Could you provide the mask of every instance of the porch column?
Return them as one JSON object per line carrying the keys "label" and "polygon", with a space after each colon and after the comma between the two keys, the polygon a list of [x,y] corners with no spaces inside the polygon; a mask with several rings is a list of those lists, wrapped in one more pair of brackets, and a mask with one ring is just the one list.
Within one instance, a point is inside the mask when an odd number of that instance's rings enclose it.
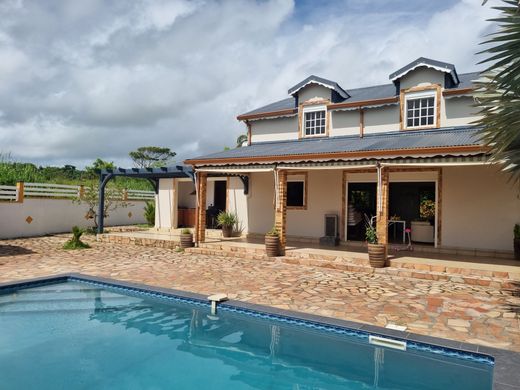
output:
{"label": "porch column", "polygon": [[277,191],[276,201],[275,222],[275,226],[279,233],[280,243],[280,255],[285,255],[286,241],[286,231],[287,209],[287,171],[279,170],[276,178],[277,182],[276,183],[275,191]]}
{"label": "porch column", "polygon": [[203,172],[197,172],[197,196],[196,225],[195,240],[197,243],[205,241],[206,225],[206,202],[207,180],[207,173]]}
{"label": "porch column", "polygon": [[378,240],[378,244],[388,244],[388,225],[389,203],[389,167],[380,167],[380,179],[378,176],[377,201],[377,221],[376,228]]}

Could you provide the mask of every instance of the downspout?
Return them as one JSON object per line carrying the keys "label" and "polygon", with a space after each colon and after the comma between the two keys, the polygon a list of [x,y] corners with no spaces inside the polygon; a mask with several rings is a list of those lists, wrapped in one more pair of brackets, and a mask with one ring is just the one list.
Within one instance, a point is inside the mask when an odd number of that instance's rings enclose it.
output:
{"label": "downspout", "polygon": [[381,189],[382,185],[382,166],[380,162],[377,162],[376,166],[377,170],[377,211],[379,216],[381,216],[382,212],[382,193]]}

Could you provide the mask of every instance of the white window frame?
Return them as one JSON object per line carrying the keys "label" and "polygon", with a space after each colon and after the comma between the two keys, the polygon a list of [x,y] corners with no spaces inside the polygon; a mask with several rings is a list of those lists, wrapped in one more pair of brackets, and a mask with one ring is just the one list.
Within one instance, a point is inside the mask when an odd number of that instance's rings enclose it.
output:
{"label": "white window frame", "polygon": [[[327,135],[327,109],[326,105],[315,105],[311,106],[303,107],[302,114],[301,125],[302,133],[302,137],[308,138],[317,137],[323,137]],[[325,123],[324,132],[319,134],[307,134],[306,129],[306,113],[320,112],[320,110],[324,112],[325,119]]]}
{"label": "white window frame", "polygon": [[[405,100],[403,110],[404,118],[403,129],[411,129],[436,128],[438,125],[437,121],[438,113],[437,114],[438,106],[438,98],[436,90],[429,90],[425,91],[415,92],[410,92],[405,94]],[[425,99],[428,98],[434,98],[433,105],[433,124],[422,125],[420,124],[417,126],[408,126],[408,101],[412,100],[421,99]],[[421,116],[419,116],[420,121]]]}

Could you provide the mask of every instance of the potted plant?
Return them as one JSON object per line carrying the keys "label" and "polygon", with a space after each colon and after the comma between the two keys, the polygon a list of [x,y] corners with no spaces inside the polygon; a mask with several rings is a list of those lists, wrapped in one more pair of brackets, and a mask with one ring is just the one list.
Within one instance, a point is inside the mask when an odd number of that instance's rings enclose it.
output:
{"label": "potted plant", "polygon": [[366,225],[366,230],[365,235],[368,246],[368,251],[369,263],[371,267],[377,268],[381,268],[385,266],[386,260],[386,244],[379,244],[376,230],[367,220]]}
{"label": "potted plant", "polygon": [[237,215],[233,213],[222,211],[217,216],[217,222],[218,226],[222,227],[222,231],[223,237],[231,237],[232,235],[234,226],[237,224],[238,220]]}
{"label": "potted plant", "polygon": [[520,224],[515,224],[514,231],[514,255],[516,260],[520,260]]}
{"label": "potted plant", "polygon": [[181,230],[180,239],[180,247],[184,249],[187,248],[192,247],[194,246],[193,239],[193,235],[190,229],[186,228],[185,228]]}
{"label": "potted plant", "polygon": [[270,231],[266,233],[265,238],[266,253],[268,257],[275,257],[279,255],[279,245],[280,247],[279,233],[275,226]]}

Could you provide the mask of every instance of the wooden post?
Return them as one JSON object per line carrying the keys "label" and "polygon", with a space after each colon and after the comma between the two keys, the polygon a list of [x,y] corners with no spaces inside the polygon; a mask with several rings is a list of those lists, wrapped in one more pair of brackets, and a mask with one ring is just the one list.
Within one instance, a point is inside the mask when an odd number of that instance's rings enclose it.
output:
{"label": "wooden post", "polygon": [[78,195],[79,199],[83,199],[85,194],[85,189],[84,185],[80,185],[78,191]]}
{"label": "wooden post", "polygon": [[279,170],[277,176],[277,185],[275,190],[277,190],[277,201],[275,213],[275,226],[279,233],[280,243],[280,255],[285,255],[286,243],[286,235],[287,213],[287,171]]}
{"label": "wooden post", "polygon": [[196,241],[197,243],[205,241],[206,225],[206,202],[207,180],[207,173],[203,172],[197,172],[197,184],[198,188],[197,195],[198,199],[197,204],[196,232]]}
{"label": "wooden post", "polygon": [[16,202],[19,203],[23,203],[24,199],[24,182],[17,182],[16,185]]}
{"label": "wooden post", "polygon": [[129,189],[125,188],[124,187],[122,195],[122,199],[124,202],[128,201],[128,190]]}
{"label": "wooden post", "polygon": [[388,245],[388,225],[389,203],[389,175],[388,168],[383,167],[380,168],[381,172],[381,180],[378,180],[377,197],[378,195],[378,204],[376,232],[377,230],[378,243]]}

